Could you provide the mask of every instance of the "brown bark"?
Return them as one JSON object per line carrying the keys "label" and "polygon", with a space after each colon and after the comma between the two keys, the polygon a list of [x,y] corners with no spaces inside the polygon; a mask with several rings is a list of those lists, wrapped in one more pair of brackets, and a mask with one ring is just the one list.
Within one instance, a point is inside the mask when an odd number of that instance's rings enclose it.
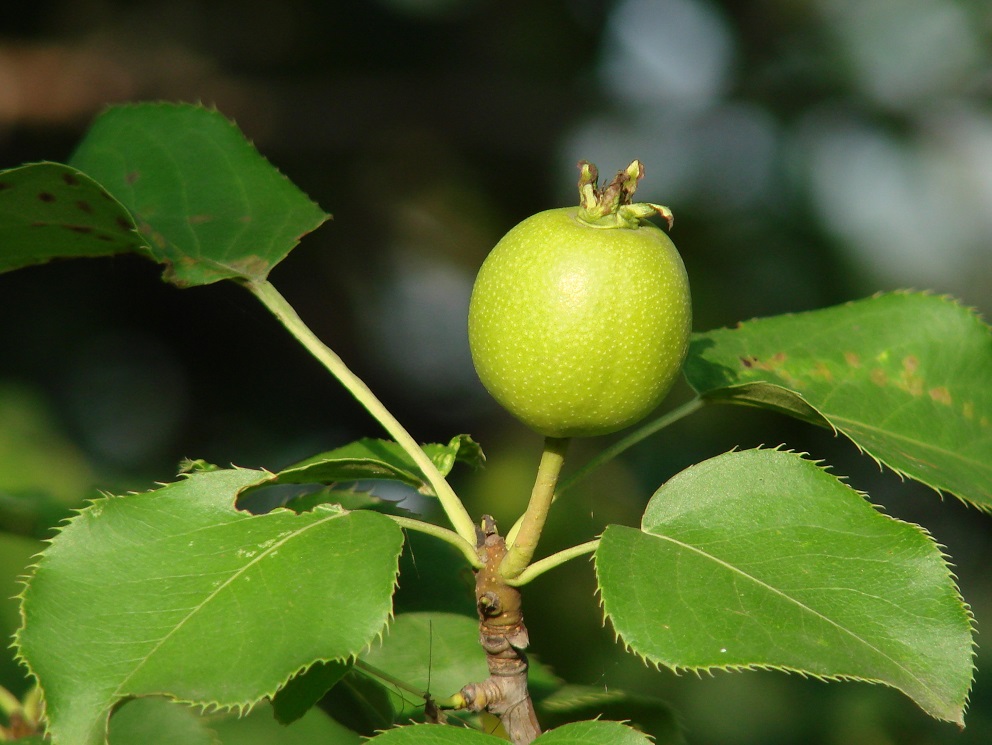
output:
{"label": "brown bark", "polygon": [[490,676],[486,681],[465,686],[460,693],[468,709],[474,711],[486,710],[500,719],[507,733],[515,745],[528,745],[541,734],[528,689],[528,663],[524,652],[529,642],[528,632],[524,624],[519,590],[506,584],[499,572],[499,566],[507,550],[504,538],[500,536],[491,517],[485,515],[478,539],[478,550],[484,566],[476,574],[476,598],[480,624],[480,643],[486,653]]}

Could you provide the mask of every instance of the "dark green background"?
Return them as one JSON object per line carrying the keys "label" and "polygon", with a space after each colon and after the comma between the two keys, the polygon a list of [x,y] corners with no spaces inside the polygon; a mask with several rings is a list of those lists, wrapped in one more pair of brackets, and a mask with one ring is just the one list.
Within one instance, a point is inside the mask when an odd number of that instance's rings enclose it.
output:
{"label": "dark green background", "polygon": [[[487,471],[457,479],[474,515],[488,510],[507,522],[524,503],[541,442],[496,408],[475,379],[468,356],[463,320],[472,277],[491,245],[514,223],[537,210],[573,203],[577,159],[591,159],[605,175],[640,157],[647,166],[641,197],[670,205],[677,217],[672,237],[683,254],[694,289],[695,328],[704,330],[756,316],[814,308],[902,286],[950,293],[989,315],[992,307],[992,18],[981,0],[764,0],[750,3],[677,0],[490,2],[479,0],[72,2],[8,3],[0,12],[0,168],[38,160],[65,160],[93,116],[107,103],[128,100],[203,101],[231,116],[271,161],[335,216],[274,271],[271,278],[320,336],[342,355],[422,441],[445,441],[461,431],[474,434],[490,456]],[[171,477],[181,457],[272,468],[377,432],[369,419],[244,291],[223,285],[180,291],[159,281],[157,267],[134,256],[38,266],[0,277],[0,511],[7,527],[26,534],[44,529],[31,510],[44,493],[58,496],[48,515],[101,489],[140,488]],[[535,583],[526,593],[534,651],[575,683],[633,688],[665,697],[679,710],[690,743],[986,743],[992,729],[992,658],[982,652],[966,732],[930,721],[897,693],[860,684],[824,684],[764,671],[699,678],[649,670],[621,653],[600,621],[590,566],[581,561]],[[885,473],[828,433],[769,414],[725,409],[704,412],[645,443],[573,495],[551,520],[546,549],[586,540],[611,521],[634,524],[654,488],[684,466],[736,446],[784,444],[826,460],[895,516],[922,523],[947,548],[981,631],[992,619],[989,518]],[[605,443],[596,439],[573,448],[577,462]]]}

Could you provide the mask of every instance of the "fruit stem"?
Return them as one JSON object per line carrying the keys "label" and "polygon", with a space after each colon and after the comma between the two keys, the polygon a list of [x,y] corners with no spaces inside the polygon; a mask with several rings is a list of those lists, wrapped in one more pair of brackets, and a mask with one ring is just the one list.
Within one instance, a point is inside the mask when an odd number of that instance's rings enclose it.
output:
{"label": "fruit stem", "polygon": [[561,472],[570,438],[545,437],[544,448],[530,500],[517,532],[512,537],[512,542],[499,567],[499,573],[506,581],[518,578],[526,568],[533,557],[551,505],[554,499],[555,489]]}
{"label": "fruit stem", "polygon": [[266,280],[245,282],[247,287],[284,326],[359,402],[409,455],[420,469],[433,489],[455,531],[465,542],[474,547],[476,536],[475,524],[462,503],[444,477],[424,451],[394,416],[378,399],[365,383],[349,369],[337,354],[322,342],[302,320],[293,308],[271,283]]}
{"label": "fruit stem", "polygon": [[579,161],[580,176],[578,186],[580,196],[578,218],[591,228],[614,229],[620,228],[637,229],[641,220],[658,215],[665,219],[670,230],[674,221],[673,213],[668,207],[651,203],[633,203],[632,199],[639,182],[644,177],[644,165],[635,159],[626,169],[618,172],[612,181],[601,189],[598,185],[598,169],[587,161]]}

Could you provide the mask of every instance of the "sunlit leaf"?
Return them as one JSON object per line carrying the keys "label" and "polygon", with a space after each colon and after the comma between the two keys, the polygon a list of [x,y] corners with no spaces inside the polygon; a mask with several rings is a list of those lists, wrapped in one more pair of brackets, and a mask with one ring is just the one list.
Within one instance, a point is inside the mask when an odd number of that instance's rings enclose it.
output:
{"label": "sunlit leaf", "polygon": [[507,741],[502,738],[471,729],[461,727],[431,724],[416,724],[387,730],[368,741],[380,745],[505,745]]}
{"label": "sunlit leaf", "polygon": [[651,741],[644,734],[618,722],[604,721],[584,721],[571,723],[551,730],[543,734],[534,741],[536,745],[650,745]]}
{"label": "sunlit leaf", "polygon": [[[651,741],[643,734],[621,723],[605,721],[584,721],[571,723],[544,733],[534,741],[534,745],[650,745]],[[494,745],[507,742],[504,739],[469,729],[459,727],[422,724],[398,728],[387,731],[370,740],[377,745]]]}
{"label": "sunlit leaf", "polygon": [[233,508],[238,491],[272,477],[266,472],[235,469],[196,472],[178,482],[148,493],[99,499],[76,516],[51,543],[32,572],[22,598],[23,626],[16,637],[19,652],[44,689],[51,735],[56,745],[102,745],[111,708],[127,697],[161,693],[202,705],[243,709],[271,695],[297,671],[319,660],[347,659],[362,651],[383,629],[390,610],[403,532],[388,518],[370,511],[349,512],[324,506],[300,515],[284,509],[257,516]]}
{"label": "sunlit leaf", "polygon": [[946,298],[914,293],[894,293],[820,310],[753,320],[736,327],[694,335],[684,370],[691,385],[707,400],[758,406],[783,412],[839,431],[872,456],[901,473],[937,489],[946,490],[988,511],[992,506],[992,331],[971,311]]}
{"label": "sunlit leaf", "polygon": [[216,111],[190,104],[141,103],[108,108],[94,123],[70,161],[71,165],[91,177],[129,210],[154,260],[166,265],[165,278],[181,286],[208,284],[228,277],[260,280],[295,247],[300,238],[322,224],[329,216],[263,158],[232,122]]}
{"label": "sunlit leaf", "polygon": [[961,723],[973,671],[972,624],[939,548],[922,529],[881,514],[859,494],[815,464],[794,454],[769,449],[727,453],[687,469],[662,486],[650,501],[639,530],[620,526],[607,527],[595,558],[604,610],[624,644],[647,661],[672,668],[697,670],[763,667],[794,671],[823,678],[847,678],[884,683],[904,692],[933,717]]}

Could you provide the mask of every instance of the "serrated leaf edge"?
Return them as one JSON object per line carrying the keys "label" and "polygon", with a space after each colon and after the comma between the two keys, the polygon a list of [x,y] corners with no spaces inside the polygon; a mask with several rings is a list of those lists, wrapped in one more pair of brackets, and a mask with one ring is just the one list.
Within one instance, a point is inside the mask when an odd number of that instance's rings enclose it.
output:
{"label": "serrated leaf edge", "polygon": [[[627,643],[618,630],[605,606],[599,575],[599,569],[595,562],[596,551],[590,558],[593,562],[597,581],[595,593],[603,614],[602,625],[605,629],[608,619],[616,642],[646,665],[660,672],[663,667],[677,676],[689,671],[700,677],[705,673],[712,676],[715,672],[738,672],[752,670],[777,671],[826,682],[847,681],[877,684],[899,691],[919,706],[918,702],[899,687],[883,680],[859,676],[841,675],[822,675],[787,666],[762,664],[687,666],[670,665],[640,652]],[[782,445],[770,448],[761,446],[752,450],[768,450],[790,454],[814,465],[826,474],[860,496],[883,517],[915,530],[928,539],[937,551],[948,578],[952,581],[958,606],[968,621],[972,648],[971,663],[972,674],[968,689],[961,704],[961,717],[956,720],[948,720],[963,728],[965,715],[970,705],[970,696],[975,680],[977,650],[978,646],[976,638],[977,628],[971,606],[962,597],[949,555],[944,551],[945,547],[936,541],[928,530],[922,526],[895,518],[871,501],[867,493],[848,485],[845,478],[832,473],[829,466],[822,465],[823,461],[805,457],[808,453],[791,450]],[[740,452],[736,446],[726,453]],[[928,715],[938,719],[944,719],[928,711]]]}
{"label": "serrated leaf edge", "polygon": [[[294,677],[317,664],[338,661],[351,663],[370,651],[375,642],[381,643],[388,628],[395,619],[395,609],[391,602],[385,621],[379,630],[361,650],[345,658],[317,658],[290,673],[271,690],[252,700],[227,704],[214,701],[197,701],[179,697],[163,692],[141,697],[161,696],[177,703],[187,705],[204,714],[213,713],[235,713],[240,717],[247,715],[259,704],[270,699]],[[44,547],[31,557],[32,561],[15,581],[21,585],[21,589],[12,599],[18,600],[18,612],[21,622],[8,645],[8,649],[14,649],[14,660],[24,667],[40,693],[40,701],[43,713],[46,708],[45,690],[39,677],[21,651],[19,639],[25,623],[24,596],[45,552]],[[61,521],[51,536],[41,541],[48,547],[67,527],[100,502],[111,499],[121,499],[130,496],[150,493],[195,476],[196,472],[186,473],[178,473],[176,482],[156,482],[156,487],[139,492],[134,491],[119,495],[101,490],[100,496],[86,499],[83,505],[73,509],[72,514]],[[238,492],[254,487],[276,475],[264,469],[257,469],[232,466],[232,470],[257,472],[266,475],[257,483],[243,486]],[[399,586],[399,560],[405,540],[400,543],[393,560],[396,565],[391,596]],[[131,698],[122,698],[108,706],[104,725],[108,727],[110,718],[117,708]],[[47,719],[43,718],[44,729],[49,738]],[[348,510],[341,509],[340,514],[349,514]]]}
{"label": "serrated leaf edge", "polygon": [[[883,461],[874,452],[858,443],[845,431],[839,428],[816,406],[809,402],[801,392],[783,385],[766,381],[750,381],[751,383],[760,382],[787,391],[795,396],[819,415],[836,436],[840,433],[855,446],[860,454],[865,455],[872,459],[881,471],[889,470],[903,481],[908,479],[919,483],[934,491],[942,501],[946,493],[968,506],[973,507],[986,514],[992,514],[992,503],[986,504],[975,502],[954,492],[939,487],[923,479],[912,475]],[[992,336],[992,326],[985,322],[979,310],[975,307],[964,303],[950,294],[916,290],[907,288],[891,291],[876,292],[867,298],[850,300],[833,307],[849,307],[866,301],[892,296],[907,296],[932,297],[966,312],[967,316],[984,331],[986,335]],[[731,331],[738,330],[753,322],[765,320],[769,317],[753,317],[747,320],[738,322],[734,327],[723,327],[711,331],[724,330]],[[716,403],[729,403],[741,405],[741,403],[732,399],[708,398],[697,391],[695,392],[703,398]],[[815,310],[780,314],[785,317],[790,317]],[[717,390],[730,390],[740,386],[728,386]]]}

